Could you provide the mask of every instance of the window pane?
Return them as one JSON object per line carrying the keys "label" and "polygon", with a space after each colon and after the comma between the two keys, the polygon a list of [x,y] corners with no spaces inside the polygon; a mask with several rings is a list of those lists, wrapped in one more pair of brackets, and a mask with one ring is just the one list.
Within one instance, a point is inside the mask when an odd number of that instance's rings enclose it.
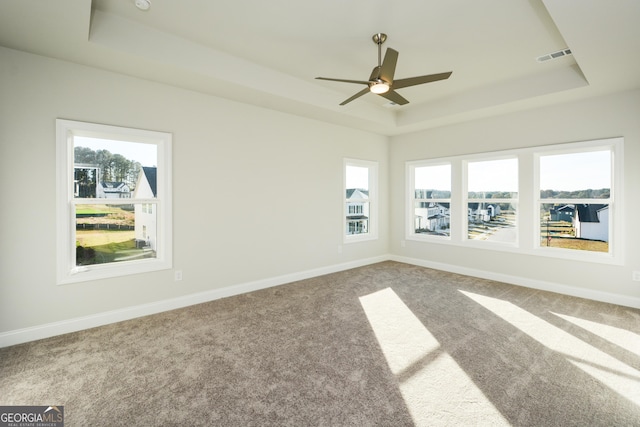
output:
{"label": "window pane", "polygon": [[371,182],[375,177],[375,171],[366,165],[362,166],[357,163],[353,164],[349,164],[345,163],[345,233],[346,236],[352,236],[359,235],[363,237],[371,236],[374,232],[371,228],[371,205],[376,202],[371,199],[371,191],[375,184]]}
{"label": "window pane", "polygon": [[414,203],[413,227],[416,234],[443,236],[450,236],[450,204],[448,201],[451,196],[451,165],[449,164],[414,167],[414,196],[416,200]]}
{"label": "window pane", "polygon": [[485,202],[473,203],[467,203],[468,213],[468,239],[501,242],[516,242],[516,205],[509,203],[489,203]]}
{"label": "window pane", "polygon": [[[156,215],[152,213],[143,213],[142,204],[124,205],[94,204],[90,205],[76,205],[76,265],[100,264],[156,257]],[[155,206],[153,206],[152,212],[156,211]]]}
{"label": "window pane", "polygon": [[600,252],[609,252],[609,204],[540,204],[540,246]]}
{"label": "window pane", "polygon": [[516,158],[508,159],[472,162],[468,162],[468,198],[474,199],[477,198],[517,198],[518,194],[518,161]]}
{"label": "window pane", "polygon": [[601,198],[605,199],[610,197],[611,179],[611,151],[597,151],[556,155],[540,156],[540,198],[561,198],[565,199],[592,198]]}
{"label": "window pane", "polygon": [[[157,146],[153,144],[119,141],[75,136],[74,141],[74,197],[79,198],[152,198],[156,197],[156,189]],[[142,182],[144,196],[134,194],[139,178],[145,178]]]}
{"label": "window pane", "polygon": [[443,198],[450,198],[451,194],[451,164],[439,165],[432,166],[416,167],[414,171],[415,193],[415,198],[420,199]]}
{"label": "window pane", "polygon": [[366,167],[362,167],[350,165],[346,165],[346,189],[356,189],[365,190],[367,193],[369,189],[369,169]]}

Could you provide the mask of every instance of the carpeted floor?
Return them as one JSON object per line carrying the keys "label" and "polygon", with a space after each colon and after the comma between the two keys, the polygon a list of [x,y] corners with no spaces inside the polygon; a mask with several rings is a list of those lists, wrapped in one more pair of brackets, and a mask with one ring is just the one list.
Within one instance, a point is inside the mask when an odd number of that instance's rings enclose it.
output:
{"label": "carpeted floor", "polygon": [[7,348],[0,349],[0,405],[63,405],[67,426],[195,425],[244,426],[495,426],[640,426],[640,310],[611,305],[393,262],[385,262],[156,315]]}

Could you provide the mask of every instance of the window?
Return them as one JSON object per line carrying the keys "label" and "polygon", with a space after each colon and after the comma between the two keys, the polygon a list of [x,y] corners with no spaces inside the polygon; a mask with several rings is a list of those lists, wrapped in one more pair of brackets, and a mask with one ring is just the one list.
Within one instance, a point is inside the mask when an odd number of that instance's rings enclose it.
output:
{"label": "window", "polygon": [[407,184],[406,239],[456,245],[582,261],[622,264],[622,186],[623,137],[609,139],[458,156],[406,162]]}
{"label": "window", "polygon": [[614,158],[617,151],[621,151],[621,140],[596,141],[596,142],[589,144],[573,144],[561,150],[549,151],[536,153],[537,180],[536,184],[536,216],[538,224],[535,241],[540,249],[553,253],[582,251],[612,255],[614,232],[613,226],[618,223],[614,198]]}
{"label": "window", "polygon": [[451,208],[451,163],[438,164],[420,163],[411,164],[409,168],[410,193],[410,213],[411,217],[408,223],[410,236],[450,238]]}
{"label": "window", "polygon": [[57,182],[58,266],[58,283],[70,283],[171,268],[171,134],[64,120],[57,120],[57,156],[58,178]]}
{"label": "window", "polygon": [[350,215],[357,214],[363,214],[364,210],[363,204],[356,204],[358,205],[352,204],[348,204],[349,213]]}
{"label": "window", "polygon": [[344,192],[345,196],[344,209],[344,241],[349,242],[377,239],[377,163],[363,160],[344,159]]}
{"label": "window", "polygon": [[517,243],[516,219],[518,190],[518,158],[512,158],[487,160],[466,162],[467,168],[466,214],[467,218],[467,239],[506,243]]}

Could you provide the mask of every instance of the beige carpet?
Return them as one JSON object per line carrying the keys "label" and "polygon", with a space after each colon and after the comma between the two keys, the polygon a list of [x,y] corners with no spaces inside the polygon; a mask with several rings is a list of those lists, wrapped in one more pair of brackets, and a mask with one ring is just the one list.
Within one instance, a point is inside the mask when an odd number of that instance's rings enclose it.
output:
{"label": "beige carpet", "polygon": [[393,262],[385,262],[160,314],[8,348],[0,349],[0,405],[64,405],[67,426],[196,425],[243,426],[500,426],[640,426],[640,311]]}

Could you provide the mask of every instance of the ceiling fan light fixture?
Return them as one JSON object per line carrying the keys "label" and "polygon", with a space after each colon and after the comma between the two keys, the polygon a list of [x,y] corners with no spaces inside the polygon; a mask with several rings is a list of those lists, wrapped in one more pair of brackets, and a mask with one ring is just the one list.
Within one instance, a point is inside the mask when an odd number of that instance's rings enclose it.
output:
{"label": "ceiling fan light fixture", "polygon": [[370,91],[375,94],[381,94],[386,93],[390,90],[390,86],[385,82],[377,82],[370,85]]}

